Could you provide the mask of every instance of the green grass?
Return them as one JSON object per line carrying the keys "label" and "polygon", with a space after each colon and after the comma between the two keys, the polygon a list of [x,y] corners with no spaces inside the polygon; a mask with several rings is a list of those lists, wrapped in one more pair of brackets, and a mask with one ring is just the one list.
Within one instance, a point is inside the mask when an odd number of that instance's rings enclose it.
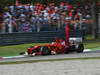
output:
{"label": "green grass", "polygon": [[84,42],[85,49],[86,48],[91,49],[95,50],[93,49],[99,48],[100,50],[100,39],[95,39],[97,40],[88,40]]}
{"label": "green grass", "polygon": [[[0,56],[15,56],[19,55],[20,52],[22,52],[26,51],[28,47],[36,45],[43,45],[48,43],[32,43],[30,44],[26,44],[16,45],[4,46],[0,46]],[[96,39],[98,40],[89,40],[84,42],[84,45],[86,49],[91,49],[95,50],[99,48],[100,50],[100,39]]]}
{"label": "green grass", "polygon": [[0,56],[15,56],[19,55],[20,52],[22,52],[26,51],[28,47],[36,45],[43,45],[47,43],[33,43],[31,44],[26,44],[16,45],[4,46],[0,46]]}
{"label": "green grass", "polygon": [[[93,50],[100,49],[100,38],[98,39],[94,39],[93,35],[86,35],[85,37],[85,41],[84,42],[85,48],[92,49]],[[99,35],[99,37],[100,37],[100,36]]]}

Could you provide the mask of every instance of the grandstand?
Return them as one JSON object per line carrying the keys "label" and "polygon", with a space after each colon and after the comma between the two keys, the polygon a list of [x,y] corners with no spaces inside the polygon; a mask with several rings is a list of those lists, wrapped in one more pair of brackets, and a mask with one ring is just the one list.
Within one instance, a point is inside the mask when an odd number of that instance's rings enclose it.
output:
{"label": "grandstand", "polygon": [[[40,0],[40,3],[38,0],[27,0],[21,1],[16,0],[16,4],[14,5],[5,6],[3,14],[3,21],[1,25],[0,23],[0,40],[3,40],[0,43],[1,45],[8,44],[28,43],[33,42],[43,42],[47,41],[47,42],[51,40],[52,41],[54,37],[61,37],[61,35],[64,39],[64,27],[66,26],[68,18],[69,20],[70,18],[71,22],[70,27],[72,31],[81,30],[85,30],[83,31],[89,30],[87,29],[91,27],[91,20],[92,16],[90,10],[91,10],[90,7],[91,4],[89,3],[83,3],[81,4],[79,0],[74,0],[76,1],[70,0],[64,1],[66,0],[61,1],[59,0],[56,4],[54,1],[56,0],[45,0],[48,1],[44,3],[44,0]],[[27,3],[26,5],[27,1],[29,2],[28,5]],[[88,25],[85,24],[89,23],[88,24]],[[31,2],[33,1],[34,3]],[[14,43],[9,43],[12,42]],[[59,36],[58,34],[59,32]],[[76,34],[75,32],[74,34]],[[72,35],[72,32],[71,33]],[[41,36],[42,35],[44,36]],[[28,39],[29,38],[31,39]]]}

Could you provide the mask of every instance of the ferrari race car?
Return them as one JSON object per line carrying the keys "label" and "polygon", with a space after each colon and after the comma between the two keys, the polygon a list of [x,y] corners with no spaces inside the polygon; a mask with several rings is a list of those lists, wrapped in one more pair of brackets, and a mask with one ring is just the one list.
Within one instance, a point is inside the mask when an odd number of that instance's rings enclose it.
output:
{"label": "ferrari race car", "polygon": [[19,54],[23,55],[21,54],[26,55],[32,56],[39,55],[52,55],[58,54],[62,54],[66,53],[64,54],[73,52],[82,53],[84,49],[84,48],[83,44],[78,42],[76,42],[72,40],[71,40],[68,42],[64,40],[60,39],[56,39],[55,41],[50,44],[43,45],[33,46],[32,46],[28,48],[27,47],[27,51],[23,53],[23,52]]}

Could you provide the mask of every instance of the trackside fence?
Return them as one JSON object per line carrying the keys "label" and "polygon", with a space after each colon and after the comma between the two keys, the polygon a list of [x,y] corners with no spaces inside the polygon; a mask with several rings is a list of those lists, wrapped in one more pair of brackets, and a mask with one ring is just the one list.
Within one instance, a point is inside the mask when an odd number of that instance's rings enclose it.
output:
{"label": "trackside fence", "polygon": [[[38,32],[26,33],[12,33],[0,34],[0,45],[10,45],[19,44],[32,43],[39,43],[48,42],[52,42],[54,39],[54,37],[57,37],[65,39],[65,32],[63,31],[46,31],[42,32]],[[74,37],[78,37],[82,36],[82,35],[81,31],[77,31],[75,32],[71,32],[71,35],[69,36]]]}

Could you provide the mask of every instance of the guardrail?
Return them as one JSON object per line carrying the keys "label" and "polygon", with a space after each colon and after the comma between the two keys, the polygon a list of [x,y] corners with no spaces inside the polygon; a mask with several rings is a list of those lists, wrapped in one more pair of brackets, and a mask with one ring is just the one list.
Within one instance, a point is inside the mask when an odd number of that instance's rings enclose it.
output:
{"label": "guardrail", "polygon": [[[0,45],[11,45],[14,44],[12,45],[17,44],[31,43],[42,42],[49,42],[53,41],[54,37],[65,38],[65,32],[63,31],[46,31],[42,32],[38,32],[26,33],[12,33],[0,34]],[[78,32],[71,32],[71,37],[78,37],[82,36],[80,31],[76,31]]]}

